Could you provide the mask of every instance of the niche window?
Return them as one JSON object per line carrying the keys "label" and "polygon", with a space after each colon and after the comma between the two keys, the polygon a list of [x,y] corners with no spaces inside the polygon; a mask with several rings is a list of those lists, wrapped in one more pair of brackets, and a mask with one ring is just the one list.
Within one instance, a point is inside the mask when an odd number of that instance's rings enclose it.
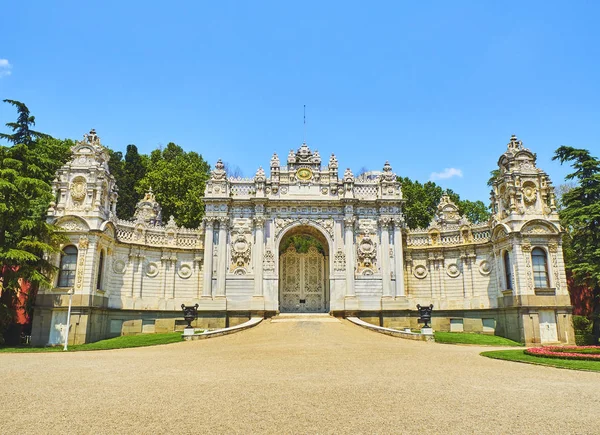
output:
{"label": "niche window", "polygon": [[532,258],[533,271],[534,283],[535,288],[549,288],[548,271],[547,257],[546,253],[543,249],[538,247],[533,249],[531,254]]}
{"label": "niche window", "polygon": [[75,246],[66,246],[63,250],[61,257],[58,282],[58,287],[71,287],[74,285],[76,270],[78,250]]}

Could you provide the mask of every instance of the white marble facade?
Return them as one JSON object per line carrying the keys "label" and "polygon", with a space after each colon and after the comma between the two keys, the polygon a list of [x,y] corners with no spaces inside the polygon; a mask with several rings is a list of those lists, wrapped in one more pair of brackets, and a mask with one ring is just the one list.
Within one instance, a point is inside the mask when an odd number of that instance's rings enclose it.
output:
{"label": "white marble facade", "polygon": [[[119,220],[114,212],[119,192],[108,170],[108,155],[94,130],[73,148],[73,159],[58,171],[54,186],[57,201],[49,208],[48,219],[62,228],[72,244],[78,248],[77,267],[73,287],[83,307],[113,313],[129,309],[138,312],[176,312],[182,304],[198,304],[200,312],[228,312],[275,313],[281,310],[280,245],[290,234],[311,234],[324,244],[324,311],[339,314],[372,312],[409,317],[415,306],[433,303],[436,309],[468,317],[469,310],[487,310],[498,324],[516,308],[531,307],[516,314],[517,318],[534,315],[539,307],[557,314],[570,314],[561,243],[561,231],[555,207],[553,189],[547,175],[536,166],[535,157],[514,135],[498,162],[500,173],[492,192],[493,217],[485,224],[472,225],[446,195],[441,200],[435,218],[427,229],[408,230],[404,224],[402,188],[387,161],[381,170],[355,176],[349,168],[340,173],[337,158],[332,154],[324,165],[318,152],[303,144],[297,151],[291,150],[284,161],[274,154],[269,163],[269,175],[260,167],[253,178],[229,178],[221,161],[216,163],[206,187],[204,220],[201,229],[178,228],[172,217],[163,225],[160,207],[151,191],[140,201],[134,221]],[[538,247],[547,255],[547,285],[540,287],[534,284],[535,266],[530,253]],[[55,288],[40,291],[63,302],[65,289],[58,286],[58,275]],[[39,309],[64,309],[64,304],[40,297]],[[524,329],[522,318],[514,328]]]}

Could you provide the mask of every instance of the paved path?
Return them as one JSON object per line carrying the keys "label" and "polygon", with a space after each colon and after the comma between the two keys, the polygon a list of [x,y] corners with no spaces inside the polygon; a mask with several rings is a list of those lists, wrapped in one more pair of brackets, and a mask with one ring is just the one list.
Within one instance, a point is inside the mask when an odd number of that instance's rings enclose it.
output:
{"label": "paved path", "polygon": [[145,348],[95,352],[32,354],[0,354],[1,381],[0,433],[311,433],[598,433],[597,416],[600,409],[600,374],[565,370],[492,360],[477,355],[483,348],[413,342],[372,332],[346,322],[266,322],[250,330],[219,338]]}

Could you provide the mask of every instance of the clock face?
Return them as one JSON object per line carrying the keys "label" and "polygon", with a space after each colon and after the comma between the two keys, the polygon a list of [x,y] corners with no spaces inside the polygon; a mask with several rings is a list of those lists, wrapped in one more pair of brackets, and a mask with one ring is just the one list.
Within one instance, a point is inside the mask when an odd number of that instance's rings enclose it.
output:
{"label": "clock face", "polygon": [[299,180],[308,180],[312,178],[312,172],[310,169],[306,168],[302,168],[298,170],[296,175]]}

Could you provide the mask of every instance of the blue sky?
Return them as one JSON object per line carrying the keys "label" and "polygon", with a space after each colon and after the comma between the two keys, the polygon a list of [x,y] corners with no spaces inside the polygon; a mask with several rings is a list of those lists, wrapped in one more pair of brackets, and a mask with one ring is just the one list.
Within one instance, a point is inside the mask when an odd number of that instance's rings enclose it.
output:
{"label": "blue sky", "polygon": [[[252,176],[259,165],[266,166],[274,150],[284,156],[303,141],[302,105],[307,105],[307,143],[325,157],[334,151],[342,167],[380,169],[388,159],[398,174],[425,181],[447,169],[454,176],[437,180],[442,186],[454,189],[462,198],[488,200],[487,180],[512,133],[538,154],[538,164],[549,173],[557,186],[570,169],[550,161],[554,150],[562,144],[585,148],[600,155],[600,47],[600,2],[507,1],[339,2],[228,2],[40,1],[4,2],[0,50],[0,98],[16,99],[26,103],[36,117],[38,129],[58,137],[79,138],[93,126],[106,144],[120,151],[133,142],[145,153],[171,141],[202,154],[212,166],[219,157]],[[0,103],[0,124],[16,118],[12,107]]]}

